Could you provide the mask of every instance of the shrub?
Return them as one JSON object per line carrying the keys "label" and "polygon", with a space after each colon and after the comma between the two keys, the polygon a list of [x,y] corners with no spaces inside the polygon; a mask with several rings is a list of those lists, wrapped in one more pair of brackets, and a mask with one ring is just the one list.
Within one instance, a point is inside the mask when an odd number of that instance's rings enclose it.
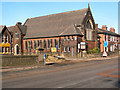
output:
{"label": "shrub", "polygon": [[99,53],[100,51],[98,47],[96,47],[92,50],[88,50],[87,53],[90,54],[95,53]]}
{"label": "shrub", "polygon": [[99,53],[100,51],[98,47],[96,47],[93,49],[93,53]]}

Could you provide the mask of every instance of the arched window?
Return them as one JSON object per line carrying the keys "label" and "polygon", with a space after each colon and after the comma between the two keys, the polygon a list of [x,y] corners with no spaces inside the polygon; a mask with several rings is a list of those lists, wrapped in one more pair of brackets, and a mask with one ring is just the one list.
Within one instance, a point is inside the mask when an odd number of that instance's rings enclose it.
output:
{"label": "arched window", "polygon": [[37,46],[39,46],[39,40],[37,40]]}
{"label": "arched window", "polygon": [[30,44],[32,50],[32,39],[31,41],[31,46]]}
{"label": "arched window", "polygon": [[88,40],[92,40],[92,29],[90,21],[88,19],[86,26],[86,39]]}
{"label": "arched window", "polygon": [[42,40],[40,40],[40,47],[42,47]]}
{"label": "arched window", "polygon": [[18,39],[19,37],[19,35],[16,31],[15,36],[15,38]]}
{"label": "arched window", "polygon": [[36,41],[34,39],[34,49],[36,49]]}
{"label": "arched window", "polygon": [[59,38],[58,45],[59,50],[60,48],[61,42],[61,38]]}
{"label": "arched window", "polygon": [[91,29],[91,25],[89,20],[88,19],[86,26],[86,28]]}
{"label": "arched window", "polygon": [[54,39],[54,45],[56,48],[57,43],[56,39]]}
{"label": "arched window", "polygon": [[51,48],[52,46],[52,38],[51,40]]}
{"label": "arched window", "polygon": [[28,47],[27,46],[27,41],[25,41],[25,49],[26,51]]}
{"label": "arched window", "polygon": [[30,48],[30,41],[28,41],[28,51]]}
{"label": "arched window", "polygon": [[47,47],[49,50],[50,46],[50,43],[48,38],[47,43]]}
{"label": "arched window", "polygon": [[44,50],[46,47],[46,41],[44,39]]}

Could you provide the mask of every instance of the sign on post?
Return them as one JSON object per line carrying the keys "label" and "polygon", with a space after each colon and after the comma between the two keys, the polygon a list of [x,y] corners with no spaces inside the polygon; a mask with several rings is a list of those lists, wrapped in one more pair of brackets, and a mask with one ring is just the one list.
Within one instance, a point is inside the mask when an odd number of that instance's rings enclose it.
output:
{"label": "sign on post", "polygon": [[104,47],[107,47],[108,46],[108,42],[106,41],[104,41]]}
{"label": "sign on post", "polygon": [[86,46],[85,42],[81,42],[80,45],[81,43],[81,49],[85,49],[86,47]]}
{"label": "sign on post", "polygon": [[44,60],[46,58],[46,54],[44,54]]}
{"label": "sign on post", "polygon": [[80,43],[78,43],[78,49],[80,49]]}
{"label": "sign on post", "polygon": [[[106,41],[104,41],[104,47],[108,47],[108,42]],[[103,57],[106,57],[107,56],[106,49],[103,53]]]}
{"label": "sign on post", "polygon": [[56,48],[59,48],[57,46],[56,44]]}

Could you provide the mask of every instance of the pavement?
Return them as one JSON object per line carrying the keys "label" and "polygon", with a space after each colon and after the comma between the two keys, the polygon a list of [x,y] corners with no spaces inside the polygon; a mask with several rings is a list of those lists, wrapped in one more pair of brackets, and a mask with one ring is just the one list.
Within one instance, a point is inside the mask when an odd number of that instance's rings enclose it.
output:
{"label": "pavement", "polygon": [[[31,69],[40,68],[44,68],[46,66],[42,65],[44,66],[40,66],[36,65],[38,66],[34,66],[20,67],[14,67],[16,68],[11,67],[5,68],[7,67],[2,67],[0,68],[0,72],[5,72],[14,71],[18,71]],[[65,58],[65,60],[74,61],[82,61],[83,62],[88,61],[101,60],[105,60],[114,58],[118,58],[118,56],[110,57],[109,55],[108,57],[104,57],[92,58],[79,58],[81,59],[77,58]]]}
{"label": "pavement", "polygon": [[[12,76],[16,76],[17,77],[6,79],[5,78],[2,82],[2,87],[5,88],[49,88],[47,89],[52,88],[118,88],[120,87],[119,82],[120,82],[116,76],[118,76],[118,61],[117,57],[110,58],[112,59],[108,60],[105,58],[107,60],[103,60],[93,61],[90,59],[91,60],[90,62],[86,62],[80,63],[64,66],[57,67],[56,69],[53,67],[56,71],[52,72],[44,73],[40,73],[41,71],[41,69],[34,69],[31,71],[25,71],[24,74],[25,72],[27,76],[20,77],[18,76],[23,74],[23,72],[15,73],[12,72],[10,75],[8,72],[8,77]],[[3,78],[4,77],[7,75],[3,74]],[[31,72],[34,75],[30,75]]]}

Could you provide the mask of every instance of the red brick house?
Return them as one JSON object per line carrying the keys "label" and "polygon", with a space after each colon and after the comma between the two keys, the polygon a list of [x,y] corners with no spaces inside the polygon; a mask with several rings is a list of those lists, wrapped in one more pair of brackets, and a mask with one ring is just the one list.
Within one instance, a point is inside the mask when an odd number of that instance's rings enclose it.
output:
{"label": "red brick house", "polygon": [[1,30],[1,37],[0,35],[1,41],[1,52],[0,53],[3,54],[12,54],[16,55],[17,54],[21,54],[23,51],[22,47],[23,37],[25,36],[26,32],[26,26],[21,25],[21,23],[19,22],[14,26],[7,27],[5,26],[0,26],[2,27]]}
{"label": "red brick house", "polygon": [[[116,48],[117,49],[120,49],[120,35],[116,33],[115,34],[115,29],[114,28],[110,28],[110,30],[108,30],[106,25],[103,25],[102,28],[103,29],[97,28],[98,34],[101,38],[100,39],[100,50],[101,52],[105,51],[110,52],[108,51],[114,52]],[[107,41],[108,43],[108,47],[104,47],[104,41]],[[96,24],[96,26],[97,26],[97,25]]]}

